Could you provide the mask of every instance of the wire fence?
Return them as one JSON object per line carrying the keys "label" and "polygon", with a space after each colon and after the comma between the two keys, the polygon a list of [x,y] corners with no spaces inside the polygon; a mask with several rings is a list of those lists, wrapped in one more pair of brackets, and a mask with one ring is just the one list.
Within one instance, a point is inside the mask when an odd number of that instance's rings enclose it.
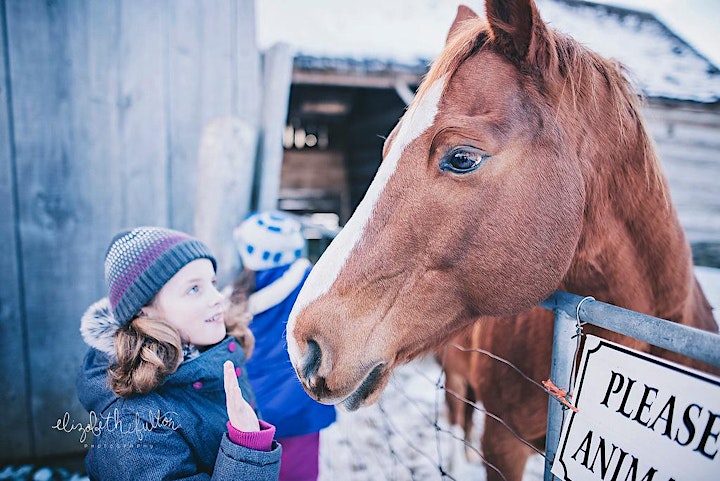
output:
{"label": "wire fence", "polygon": [[[504,480],[506,475],[484,459],[480,442],[484,418],[489,416],[503,425],[510,433],[536,453],[528,460],[522,481],[538,481],[550,477],[546,469],[554,457],[558,440],[549,440],[547,453],[540,451],[528,440],[522,438],[504,420],[485,410],[483,405],[447,387],[445,372],[434,356],[429,356],[415,361],[396,370],[388,386],[376,405],[351,413],[340,411],[337,423],[322,433],[321,481],[340,480],[359,481],[382,479],[402,481],[409,480],[486,480],[488,470],[493,470]],[[603,303],[559,291],[546,301],[543,306],[555,311],[555,346],[562,345],[565,358],[558,361],[554,355],[551,379],[569,379],[565,390],[549,381],[533,379],[511,362],[491,352],[451,343],[444,348],[485,356],[512,369],[520,375],[519,382],[529,382],[555,400],[550,403],[549,439],[558,433],[562,419],[570,409],[574,410],[571,391],[583,332],[581,320],[681,353],[720,367],[720,352],[717,348],[720,336]],[[448,407],[445,401],[447,394],[472,408],[474,432],[467,442],[460,426],[450,424]],[[563,364],[564,373],[557,370],[556,364]]]}
{"label": "wire fence", "polygon": [[[338,411],[338,422],[321,433],[321,481],[341,479],[352,481],[387,480],[399,481],[412,480],[486,480],[486,470],[495,470],[503,478],[503,474],[483,459],[480,441],[485,416],[491,416],[513,432],[504,420],[486,411],[482,404],[471,400],[447,387],[442,367],[433,356],[427,356],[397,369],[377,404],[352,412]],[[473,417],[473,431],[469,441],[465,440],[462,428],[449,422],[447,405],[445,401],[446,393],[472,407]],[[532,448],[537,454],[529,459],[523,481],[543,480],[544,455],[528,441],[515,434],[519,440]],[[484,350],[466,348],[457,344],[449,344],[446,348],[486,355],[518,371],[526,382],[530,382],[547,392],[541,383],[528,377],[508,361]]]}
{"label": "wire fence", "polygon": [[[483,405],[448,387],[444,370],[435,356],[426,356],[396,370],[377,404],[351,413],[339,410],[338,421],[321,433],[321,481],[345,480],[350,481],[390,480],[394,481],[417,480],[468,480],[485,481],[488,470],[496,471],[502,480],[505,475],[484,459],[480,443],[485,417],[491,417],[500,423],[519,440],[535,452],[526,465],[523,481],[540,481],[544,476],[547,455],[512,430],[504,420],[485,410]],[[688,337],[685,329],[661,320],[650,320],[659,324],[646,332],[636,321],[640,314],[624,310],[608,313],[611,306],[575,296],[572,312],[565,313],[572,322],[561,339],[569,345],[572,372],[579,352],[578,347],[582,332],[580,318],[601,318],[609,329],[618,313],[626,317],[620,324],[633,326],[635,338],[642,338],[658,328],[673,331],[674,335],[664,335],[660,343],[671,349],[675,343],[694,346],[696,355],[715,365],[720,365],[716,334],[697,332]],[[489,351],[450,343],[444,349],[484,356],[517,372],[519,382],[525,382],[555,398],[555,404],[565,411],[572,408],[570,396],[564,390],[542,380],[533,379],[511,362]],[[0,479],[24,480],[29,479],[83,479],[80,475],[64,470],[31,466],[7,466],[0,470]],[[448,395],[472,409],[473,431],[467,442],[461,426],[451,425],[446,400]],[[706,355],[696,351],[702,344],[707,344]],[[549,448],[547,456],[551,458],[554,451]],[[567,293],[561,293],[560,298],[568,297]]]}

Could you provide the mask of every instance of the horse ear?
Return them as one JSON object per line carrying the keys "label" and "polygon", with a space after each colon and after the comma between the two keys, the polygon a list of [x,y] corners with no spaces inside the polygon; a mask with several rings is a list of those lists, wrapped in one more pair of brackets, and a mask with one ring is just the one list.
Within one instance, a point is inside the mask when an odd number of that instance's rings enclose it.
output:
{"label": "horse ear", "polygon": [[473,10],[468,7],[464,5],[459,5],[457,13],[452,25],[451,26],[447,36],[446,43],[450,39],[459,28],[462,23],[467,20],[478,18],[478,16]]}
{"label": "horse ear", "polygon": [[[495,38],[495,44],[499,51],[511,59],[522,60],[532,60],[543,56],[541,52],[532,52],[531,48],[537,49],[546,44],[541,37],[546,30],[533,0],[486,0],[486,11],[491,30]],[[537,37],[533,43],[533,35]]]}

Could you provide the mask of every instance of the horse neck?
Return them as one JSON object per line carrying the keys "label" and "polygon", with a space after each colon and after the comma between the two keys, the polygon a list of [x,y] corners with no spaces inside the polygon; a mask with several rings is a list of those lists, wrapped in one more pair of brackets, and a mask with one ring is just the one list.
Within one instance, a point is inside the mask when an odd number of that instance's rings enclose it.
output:
{"label": "horse neck", "polygon": [[[601,158],[602,153],[587,163],[585,176],[587,197],[583,229],[577,251],[564,283],[567,289],[627,308],[686,323],[694,323],[692,319],[698,317],[712,319],[712,313],[698,301],[693,272],[691,252],[676,212],[671,203],[667,182],[659,169],[659,161],[640,122],[634,145],[630,145],[625,154],[614,158]],[[608,152],[607,148],[597,152]]]}

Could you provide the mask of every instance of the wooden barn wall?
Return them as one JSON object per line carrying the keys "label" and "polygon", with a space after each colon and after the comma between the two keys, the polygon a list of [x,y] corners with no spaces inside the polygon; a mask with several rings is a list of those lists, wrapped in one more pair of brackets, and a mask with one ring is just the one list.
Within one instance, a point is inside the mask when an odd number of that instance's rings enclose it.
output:
{"label": "wooden barn wall", "polygon": [[342,153],[336,150],[319,151],[291,150],[284,153],[281,178],[282,188],[286,189],[309,190],[347,190],[346,179]]}
{"label": "wooden barn wall", "polygon": [[[26,455],[30,451],[31,439],[29,421],[31,414],[28,401],[28,361],[25,348],[26,342],[26,329],[22,304],[22,289],[21,266],[16,226],[16,214],[13,208],[18,189],[12,180],[15,178],[12,147],[12,119],[8,108],[9,102],[9,85],[7,62],[3,61],[0,65],[0,159],[0,206],[0,243],[3,247],[0,251],[0,280],[2,284],[0,291],[0,383],[5,388],[0,391],[1,404],[8,414],[0,416],[0,450],[4,456],[13,457]],[[5,60],[7,50],[6,39],[7,25],[4,7],[0,12],[0,47]]]}
{"label": "wooden barn wall", "polygon": [[192,231],[196,162],[202,127],[214,118],[233,115],[256,124],[259,110],[259,59],[255,43],[253,0],[187,0],[148,2],[137,0],[51,2],[38,0],[0,0],[0,48],[3,56],[0,65],[0,181],[0,277],[0,374],[3,414],[0,418],[0,460],[45,456],[82,451],[78,433],[66,433],[51,428],[67,411],[71,419],[87,422],[88,416],[76,400],[75,379],[86,348],[78,331],[80,318],[87,306],[104,295],[103,254],[113,233],[126,226],[154,224]]}
{"label": "wooden barn wall", "polygon": [[688,103],[650,101],[645,110],[647,127],[654,139],[670,186],[672,199],[677,209],[680,220],[691,243],[698,263],[720,267],[720,197],[717,192],[717,180],[720,175],[720,106]]}
{"label": "wooden barn wall", "polygon": [[297,198],[322,199],[326,201],[315,204],[318,209],[321,204],[333,204],[342,224],[350,217],[349,193],[343,152],[338,150],[287,150],[283,156],[281,174],[280,198]]}

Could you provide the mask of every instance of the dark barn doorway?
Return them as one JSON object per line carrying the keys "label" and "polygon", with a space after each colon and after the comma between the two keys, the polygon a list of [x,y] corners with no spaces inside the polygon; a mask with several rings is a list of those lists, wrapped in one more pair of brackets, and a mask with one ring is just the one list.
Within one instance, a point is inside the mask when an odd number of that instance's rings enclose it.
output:
{"label": "dark barn doorway", "polygon": [[426,62],[411,67],[388,63],[347,61],[299,56],[295,59],[286,126],[284,134],[284,152],[279,203],[280,209],[313,218],[329,227],[344,225],[361,200],[374,176],[382,159],[383,142],[405,111],[407,102],[412,96],[426,70]]}

